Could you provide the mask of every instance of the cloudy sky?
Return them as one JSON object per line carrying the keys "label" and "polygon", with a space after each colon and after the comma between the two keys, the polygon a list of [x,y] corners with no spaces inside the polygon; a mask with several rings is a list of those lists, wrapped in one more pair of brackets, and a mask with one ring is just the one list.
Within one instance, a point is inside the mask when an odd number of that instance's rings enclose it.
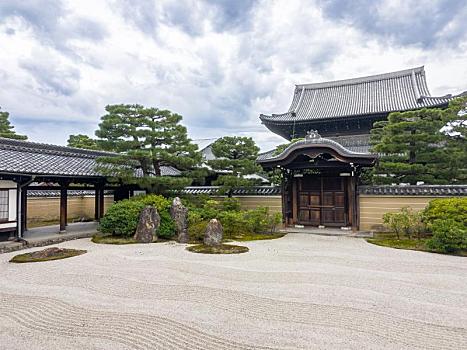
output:
{"label": "cloudy sky", "polygon": [[326,81],[381,73],[424,65],[432,95],[458,93],[467,90],[467,4],[465,0],[302,0],[266,1],[243,0],[82,0],[76,1],[20,0],[0,0],[0,106],[9,113],[17,131],[28,135],[31,141],[65,144],[69,134],[82,133],[92,136],[106,104],[133,103],[168,109],[182,114],[191,138],[196,139],[235,135],[253,136],[263,150],[283,141],[260,124],[259,115],[286,112],[292,97],[294,84]]}

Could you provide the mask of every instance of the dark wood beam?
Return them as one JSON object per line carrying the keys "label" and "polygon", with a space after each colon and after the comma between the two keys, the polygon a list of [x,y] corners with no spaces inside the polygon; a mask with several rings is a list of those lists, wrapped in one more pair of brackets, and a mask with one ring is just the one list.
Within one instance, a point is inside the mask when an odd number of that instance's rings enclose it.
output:
{"label": "dark wood beam", "polygon": [[20,203],[21,201],[21,228],[20,226],[21,232],[21,238],[27,229],[27,188],[23,188],[21,191],[21,195],[22,197]]}
{"label": "dark wood beam", "polygon": [[104,190],[102,189],[100,189],[99,192],[99,205],[98,209],[99,213],[99,221],[104,216],[105,206]]}
{"label": "dark wood beam", "polygon": [[68,186],[64,185],[60,188],[60,232],[66,232],[67,218],[67,187]]}
{"label": "dark wood beam", "polygon": [[95,204],[94,206],[95,212],[94,217],[95,221],[99,221],[100,220],[99,209],[99,191],[100,191],[97,187],[95,190],[94,200]]}

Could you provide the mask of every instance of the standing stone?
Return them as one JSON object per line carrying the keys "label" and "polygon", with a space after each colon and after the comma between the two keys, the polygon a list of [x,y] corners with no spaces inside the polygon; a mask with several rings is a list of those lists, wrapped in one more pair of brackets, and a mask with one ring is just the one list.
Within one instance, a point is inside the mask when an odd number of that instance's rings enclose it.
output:
{"label": "standing stone", "polygon": [[160,216],[157,211],[157,209],[151,206],[146,206],[142,211],[140,215],[139,221],[134,238],[137,241],[141,243],[152,243],[155,236],[157,239],[156,231],[159,227],[160,223]]}
{"label": "standing stone", "polygon": [[173,201],[170,210],[171,216],[175,223],[176,230],[177,234],[177,239],[179,243],[188,243],[189,239],[188,228],[188,210],[182,203],[179,197],[176,197]]}
{"label": "standing stone", "polygon": [[205,233],[204,240],[204,244],[208,246],[217,246],[221,244],[223,236],[223,228],[220,222],[216,219],[211,219],[208,224]]}

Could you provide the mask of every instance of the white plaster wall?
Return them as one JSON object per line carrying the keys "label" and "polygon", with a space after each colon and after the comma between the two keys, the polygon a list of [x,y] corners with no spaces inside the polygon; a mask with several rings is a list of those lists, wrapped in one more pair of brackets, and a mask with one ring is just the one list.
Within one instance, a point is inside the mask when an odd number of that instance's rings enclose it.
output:
{"label": "white plaster wall", "polygon": [[10,189],[9,192],[9,221],[16,221],[17,219],[17,190],[15,189]]}

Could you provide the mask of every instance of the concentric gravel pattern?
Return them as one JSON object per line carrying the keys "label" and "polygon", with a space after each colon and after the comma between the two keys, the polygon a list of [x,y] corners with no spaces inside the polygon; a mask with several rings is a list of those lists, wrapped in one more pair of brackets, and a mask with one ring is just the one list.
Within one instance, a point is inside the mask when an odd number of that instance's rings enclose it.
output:
{"label": "concentric gravel pattern", "polygon": [[358,239],[321,237],[295,234],[277,240],[245,243],[250,249],[249,253],[236,256],[206,256],[187,252],[183,245],[171,244],[117,246],[95,245],[85,239],[64,243],[60,246],[88,250],[88,254],[67,260],[18,266],[6,263],[13,254],[0,255],[0,349],[26,349],[31,350],[51,348],[81,349],[127,349],[305,349],[315,348],[376,349],[467,349],[467,259],[377,247]]}

